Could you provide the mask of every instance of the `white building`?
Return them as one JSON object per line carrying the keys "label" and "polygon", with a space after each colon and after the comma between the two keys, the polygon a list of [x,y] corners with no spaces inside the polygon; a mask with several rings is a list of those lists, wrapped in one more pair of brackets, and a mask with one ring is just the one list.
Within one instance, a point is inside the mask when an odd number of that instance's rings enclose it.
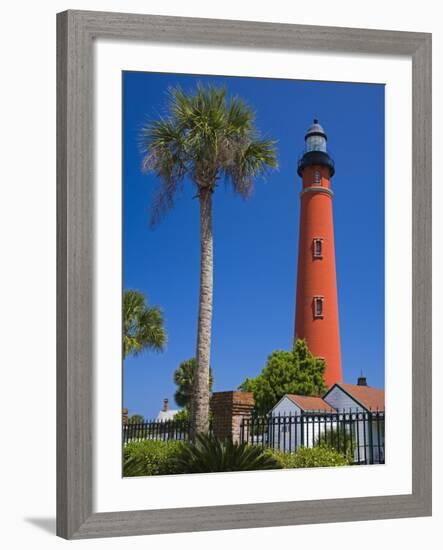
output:
{"label": "white building", "polygon": [[275,406],[270,413],[271,417],[274,419],[270,426],[269,435],[272,447],[279,450],[287,452],[293,452],[301,446],[308,447],[313,447],[319,439],[320,435],[326,431],[327,427],[334,428],[336,423],[331,423],[331,419],[330,415],[337,412],[333,407],[320,397],[313,397],[290,394],[286,394]]}
{"label": "white building", "polygon": [[169,409],[169,402],[167,398],[165,398],[163,402],[163,408],[158,414],[156,418],[156,421],[161,422],[165,421],[172,420],[179,411],[180,410],[175,410]]}
{"label": "white building", "polygon": [[273,407],[269,414],[273,420],[270,424],[268,436],[271,446],[282,451],[293,452],[302,446],[313,447],[323,440],[335,447],[339,445],[352,450],[354,463],[377,463],[384,462],[384,390],[368,387],[365,378],[360,377],[357,385],[349,384],[335,384],[321,397],[311,397],[287,394]]}
{"label": "white building", "polygon": [[355,462],[376,463],[385,462],[385,442],[384,438],[385,432],[384,418],[385,408],[384,390],[367,386],[365,378],[361,377],[357,385],[349,384],[334,384],[326,393],[323,398],[340,412],[349,413],[355,420],[352,424],[354,443],[355,447],[354,454]]}

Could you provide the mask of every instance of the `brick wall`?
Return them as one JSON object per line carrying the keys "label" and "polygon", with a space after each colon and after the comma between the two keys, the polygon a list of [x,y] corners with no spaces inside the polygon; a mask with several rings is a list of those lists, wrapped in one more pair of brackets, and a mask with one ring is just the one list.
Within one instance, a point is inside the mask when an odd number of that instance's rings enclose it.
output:
{"label": "brick wall", "polygon": [[211,400],[211,409],[213,416],[213,432],[216,437],[222,440],[231,438],[235,441],[239,441],[240,437],[240,428],[241,422],[244,417],[250,417],[254,408],[255,402],[252,392],[229,391],[213,393]]}

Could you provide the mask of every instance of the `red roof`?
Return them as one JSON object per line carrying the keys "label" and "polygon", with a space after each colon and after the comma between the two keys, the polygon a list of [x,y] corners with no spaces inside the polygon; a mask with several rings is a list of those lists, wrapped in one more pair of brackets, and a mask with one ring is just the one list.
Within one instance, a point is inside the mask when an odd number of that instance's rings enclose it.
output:
{"label": "red roof", "polygon": [[367,386],[363,386],[351,384],[338,383],[337,386],[340,387],[352,397],[367,409],[374,410],[384,411],[385,407],[384,390]]}
{"label": "red roof", "polygon": [[290,394],[286,396],[305,412],[312,411],[319,411],[336,412],[334,408],[329,405],[324,399],[320,397],[305,396]]}

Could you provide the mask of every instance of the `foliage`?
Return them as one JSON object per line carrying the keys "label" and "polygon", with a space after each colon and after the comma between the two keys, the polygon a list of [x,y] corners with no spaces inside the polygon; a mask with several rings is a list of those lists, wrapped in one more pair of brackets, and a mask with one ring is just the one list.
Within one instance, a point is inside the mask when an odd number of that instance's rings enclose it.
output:
{"label": "foliage", "polygon": [[199,434],[195,443],[172,441],[158,441],[150,440],[128,443],[123,452],[123,473],[125,477],[175,474],[184,473],[194,473],[275,469],[283,467],[278,457],[273,456],[258,446],[234,443],[230,440],[222,442],[211,435]]}
{"label": "foliage", "polygon": [[[335,427],[331,428],[327,427],[325,431],[319,435],[315,444],[317,446],[329,447],[335,449],[347,458],[351,460],[353,457],[356,446],[355,437],[350,437],[350,426],[344,426],[343,422],[340,422],[339,430]],[[346,429],[346,435],[344,434]]]}
{"label": "foliage", "polygon": [[295,453],[287,453],[271,450],[268,451],[270,455],[274,457],[279,463],[281,468],[304,468],[325,467],[342,466],[349,465],[351,462],[335,449],[323,445],[311,448],[303,447],[299,448]]}
{"label": "foliage", "polygon": [[191,416],[189,413],[188,409],[181,409],[174,415],[173,422],[189,422],[190,419],[191,421]]}
{"label": "foliage", "polygon": [[[174,415],[173,422],[180,422],[184,423],[192,421],[191,420],[191,414],[189,410],[185,408],[184,408],[180,410]],[[209,420],[211,424],[213,420],[213,415],[211,410],[209,413]]]}
{"label": "foliage", "polygon": [[260,374],[254,379],[247,378],[239,387],[242,391],[253,392],[256,403],[255,407],[258,414],[267,414],[272,408],[285,394],[289,393],[301,395],[316,396],[323,394],[326,390],[324,379],[325,363],[324,359],[314,357],[308,349],[306,341],[297,339],[291,351],[278,350],[273,352],[268,358],[265,366]]}
{"label": "foliage", "polygon": [[193,473],[216,472],[260,470],[275,469],[281,468],[280,464],[276,458],[267,453],[260,446],[254,446],[243,443],[233,442],[229,439],[223,442],[211,435],[203,434],[198,434],[195,443],[189,443],[184,445],[181,449],[175,461],[178,470],[184,473]]}
{"label": "foliage", "polygon": [[128,419],[128,424],[143,424],[144,422],[144,418],[142,415],[138,414],[132,414]]}
{"label": "foliage", "polygon": [[243,100],[237,97],[226,98],[226,89],[210,85],[205,87],[198,83],[195,93],[187,93],[179,87],[170,88],[168,110],[164,116],[144,126],[141,133],[140,145],[144,156],[143,167],[146,171],[155,173],[160,181],[152,212],[151,222],[155,224],[159,221],[163,213],[173,206],[175,196],[185,176],[189,175],[199,191],[203,188],[209,188],[213,191],[217,180],[221,177],[231,181],[234,191],[244,197],[249,196],[253,188],[253,178],[263,174],[267,167],[276,168],[277,164],[275,141],[261,138],[255,126],[255,113]]}
{"label": "foliage", "polygon": [[163,315],[160,309],[154,306],[149,307],[144,296],[141,292],[133,290],[125,290],[123,297],[123,354],[124,358],[131,354],[137,354],[146,349],[150,349],[156,351],[162,351],[166,344],[166,333],[164,327]]}
{"label": "foliage", "polygon": [[[195,358],[190,359],[182,362],[173,374],[174,381],[177,386],[177,389],[174,396],[176,402],[178,406],[183,407],[190,411],[193,390],[196,370],[197,366],[197,362]],[[209,374],[209,392],[212,392],[213,378],[213,372],[210,367]]]}
{"label": "foliage", "polygon": [[139,476],[164,475],[178,473],[175,463],[175,459],[184,444],[177,441],[165,441],[145,440],[137,442],[130,442],[124,447],[123,454],[123,473],[124,477]]}

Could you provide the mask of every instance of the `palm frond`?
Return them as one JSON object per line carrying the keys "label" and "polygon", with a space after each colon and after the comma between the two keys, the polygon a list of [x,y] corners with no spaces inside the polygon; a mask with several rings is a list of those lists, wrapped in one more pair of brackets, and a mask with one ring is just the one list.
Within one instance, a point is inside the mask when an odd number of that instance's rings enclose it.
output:
{"label": "palm frond", "polygon": [[147,307],[140,316],[139,321],[139,328],[138,337],[141,347],[149,347],[155,351],[162,351],[166,344],[166,335],[163,326],[163,314],[159,307]]}
{"label": "palm frond", "polygon": [[[191,405],[193,390],[194,388],[195,374],[197,367],[197,362],[195,358],[192,358],[180,363],[180,364],[174,372],[173,376],[173,380],[177,387],[174,398],[178,406],[190,409]],[[209,367],[209,390],[211,393],[213,384],[213,372],[211,367]]]}
{"label": "palm frond", "polygon": [[235,96],[231,101],[227,113],[226,133],[228,137],[247,135],[254,129],[255,113],[243,100]]}
{"label": "palm frond", "polygon": [[166,345],[167,337],[165,332],[163,315],[159,307],[153,306],[149,307],[144,296],[141,292],[133,290],[125,290],[123,297],[123,353],[124,357],[131,354],[137,355],[146,349],[150,349],[154,351],[162,351]]}
{"label": "palm frond", "polygon": [[173,206],[174,199],[186,175],[189,175],[198,187],[214,187],[216,180],[223,175],[232,182],[234,191],[245,197],[250,195],[255,177],[262,175],[266,169],[278,167],[274,140],[261,139],[255,127],[255,112],[243,100],[236,96],[228,99],[226,89],[212,85],[204,86],[199,82],[195,91],[191,94],[179,87],[173,87],[168,90],[168,111],[166,116],[148,124],[142,130],[140,138],[144,170],[155,174],[160,179],[153,203],[151,221],[154,226],[166,211]]}
{"label": "palm frond", "polygon": [[237,443],[229,439],[223,442],[212,435],[200,434],[196,438],[196,442],[184,446],[176,458],[175,464],[178,471],[185,473],[194,473],[217,472],[240,471],[274,469],[278,469],[282,467],[277,460],[271,455],[263,451],[262,447],[249,445],[245,443]]}
{"label": "palm frond", "polygon": [[245,147],[239,147],[235,152],[235,158],[229,163],[225,169],[226,175],[230,177],[235,191],[244,197],[250,196],[253,188],[253,182],[255,178],[264,174],[268,168],[277,168],[278,164],[276,154],[275,141],[268,139],[254,139],[248,143]]}
{"label": "palm frond", "polygon": [[146,126],[142,130],[140,140],[140,147],[144,155],[142,163],[142,167],[145,172],[154,172],[161,182],[155,194],[151,214],[151,224],[156,225],[160,220],[165,212],[173,206],[175,195],[187,171],[187,159],[185,137],[179,127],[171,120],[160,119]]}

